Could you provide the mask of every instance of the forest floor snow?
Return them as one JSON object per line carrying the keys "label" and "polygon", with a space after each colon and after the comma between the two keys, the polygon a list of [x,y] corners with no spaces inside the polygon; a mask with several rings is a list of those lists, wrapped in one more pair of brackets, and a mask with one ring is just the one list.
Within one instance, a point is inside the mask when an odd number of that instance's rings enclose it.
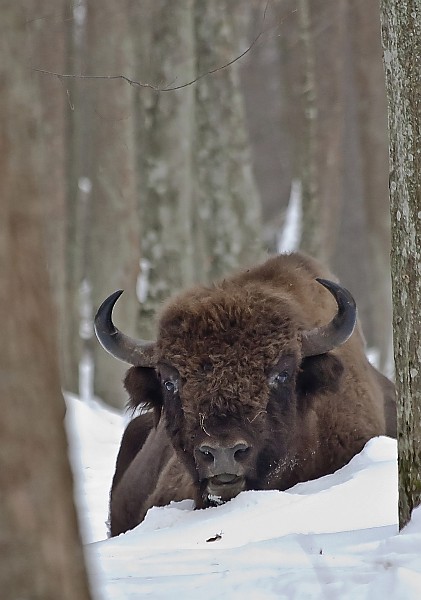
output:
{"label": "forest floor snow", "polygon": [[145,519],[136,529],[116,538],[107,539],[108,496],[119,444],[126,420],[123,414],[110,410],[97,401],[83,403],[75,397],[67,395],[67,427],[69,435],[71,460],[75,475],[75,493],[94,597],[98,600],[181,599],[276,600],[383,600],[386,596],[394,600],[418,600],[421,596],[421,507],[415,510],[410,523],[399,534],[397,526],[397,458],[396,441],[386,437],[375,438],[347,465],[332,475],[298,485],[285,492],[272,491],[244,492],[223,506],[195,511],[191,500],[149,510]]}

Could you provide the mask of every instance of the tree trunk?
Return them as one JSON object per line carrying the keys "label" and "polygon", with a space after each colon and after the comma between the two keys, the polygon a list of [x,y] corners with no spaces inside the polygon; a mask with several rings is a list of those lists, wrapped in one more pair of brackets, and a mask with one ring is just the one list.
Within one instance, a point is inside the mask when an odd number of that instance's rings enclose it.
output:
{"label": "tree trunk", "polygon": [[[155,337],[155,313],[164,300],[174,293],[198,280],[207,281],[234,267],[238,267],[257,255],[259,228],[258,203],[250,168],[237,64],[201,79],[177,91],[161,92],[143,88],[136,92],[136,129],[139,212],[141,225],[141,275],[138,285],[141,307],[139,317],[139,335],[146,339]],[[187,0],[175,3],[166,0],[131,5],[132,37],[134,41],[137,66],[136,79],[162,88],[173,87],[192,81],[214,67],[224,65],[238,54],[240,33],[235,30],[231,4],[214,6]],[[234,7],[238,18],[240,8],[239,4]]]}
{"label": "tree trunk", "polygon": [[392,250],[391,255],[395,368],[395,375],[398,398],[398,453],[399,475],[399,523],[402,528],[410,518],[412,509],[421,503],[421,311],[420,307],[421,289],[421,166],[421,97],[420,92],[421,70],[421,38],[419,34],[419,24],[421,20],[421,0],[413,0],[403,3],[398,0],[382,0],[382,30],[388,101],[390,142],[390,189],[392,232]]}
{"label": "tree trunk", "polygon": [[[192,160],[192,141],[194,117],[194,98],[193,85],[177,91],[169,92],[157,92],[143,88],[136,92],[136,131],[138,183],[137,192],[141,231],[141,275],[138,288],[141,303],[138,322],[139,335],[145,339],[153,339],[155,335],[155,312],[164,300],[171,294],[192,283],[194,276],[193,268],[195,252],[193,242],[191,216],[193,211],[192,198],[193,181]],[[191,81],[195,77],[192,1],[151,0],[132,5],[132,38],[135,44],[136,64],[135,76],[138,80],[154,84],[159,87],[169,87]]]}
{"label": "tree trunk", "polygon": [[303,93],[303,118],[304,124],[303,143],[300,149],[302,192],[302,207],[303,215],[301,249],[329,265],[335,249],[343,190],[344,93],[343,78],[344,70],[345,10],[346,6],[344,0],[329,4],[324,1],[299,0],[298,6],[301,35],[301,42],[303,46],[305,79]]}
{"label": "tree trunk", "polygon": [[[66,179],[65,168],[66,151],[65,114],[67,103],[66,93],[62,83],[56,78],[37,74],[36,81],[41,97],[39,119],[40,144],[39,151],[42,157],[41,166],[44,170],[42,177],[44,190],[48,208],[48,218],[46,224],[46,230],[48,261],[48,268],[52,283],[52,291],[61,329],[64,323],[64,271]],[[59,1],[45,3],[42,18],[37,18],[32,22],[27,36],[33,67],[58,72],[66,72],[66,27],[67,19],[66,2]]]}
{"label": "tree trunk", "polygon": [[45,231],[42,221],[47,213],[48,205],[45,201],[45,155],[40,152],[40,136],[37,124],[41,108],[36,81],[39,75],[31,73],[28,37],[28,30],[39,17],[38,2],[26,2],[24,8],[12,0],[3,3],[0,29],[2,100],[1,107],[0,158],[0,309],[3,319],[2,331],[5,342],[0,347],[0,397],[4,400],[0,425],[0,547],[2,558],[0,562],[0,586],[2,598],[14,598],[83,600],[90,598],[73,499],[73,489],[63,422],[64,404],[61,394],[56,342],[56,325],[46,266]]}
{"label": "tree trunk", "polygon": [[392,319],[390,265],[390,215],[388,197],[388,148],[387,125],[387,107],[379,23],[379,5],[375,2],[349,2],[350,28],[352,32],[355,70],[355,82],[357,93],[357,109],[359,142],[361,161],[362,200],[365,212],[367,224],[369,283],[368,305],[370,319],[372,326],[367,337],[368,345],[379,350],[379,369],[392,377]]}
{"label": "tree trunk", "polygon": [[[297,53],[281,50],[286,41],[285,34],[290,32],[295,22],[295,0],[289,0],[280,2],[271,2],[265,5],[258,1],[249,3],[249,7],[243,15],[249,19],[247,41],[239,50],[240,53],[260,35],[250,51],[238,63],[246,112],[245,123],[249,136],[253,172],[261,203],[264,246],[271,252],[276,252],[277,242],[290,196],[294,153],[292,149],[297,135],[296,123],[291,123],[291,114],[293,110],[289,85],[285,80],[287,59],[296,58]],[[295,59],[293,68],[295,81],[301,72]],[[287,27],[281,27],[285,18],[289,19]]]}
{"label": "tree trunk", "polygon": [[[66,139],[65,174],[66,196],[65,218],[64,277],[64,314],[62,326],[63,354],[62,382],[64,389],[77,394],[79,390],[79,367],[82,350],[82,342],[79,334],[80,322],[80,289],[83,278],[83,266],[86,259],[86,250],[84,230],[86,204],[80,189],[88,177],[87,152],[89,136],[88,126],[89,120],[87,97],[87,88],[84,81],[76,79],[65,79],[60,82],[66,99],[65,131]],[[66,73],[84,73],[86,68],[86,20],[85,15],[86,5],[83,1],[77,5],[66,5],[65,19]]]}
{"label": "tree trunk", "polygon": [[[87,312],[91,311],[91,317],[105,297],[117,289],[125,289],[127,293],[116,308],[115,321],[122,330],[134,332],[138,304],[135,291],[139,265],[139,231],[136,206],[133,94],[132,88],[120,80],[112,81],[86,81],[90,113],[88,149],[88,170],[89,184],[82,196],[87,205],[83,227],[84,237],[83,244],[86,250],[83,278],[87,293],[85,299]],[[90,0],[87,4],[87,69],[89,73],[125,74],[132,70],[133,55],[129,29],[130,23],[127,8],[112,0]],[[95,360],[95,372],[94,393],[111,405],[123,406],[126,397],[121,383],[127,366],[109,356],[94,339],[90,339],[88,330],[85,337],[83,360],[89,359],[89,352],[92,347]]]}
{"label": "tree trunk", "polygon": [[[240,87],[238,63],[233,63],[228,67],[201,78],[195,85],[195,171],[196,177],[195,192],[197,245],[198,249],[198,278],[207,281],[217,278],[231,270],[254,261],[261,255],[260,205],[252,173],[243,102]],[[243,26],[244,2],[226,0],[216,3],[195,1],[195,31],[197,62],[197,73],[201,75],[228,63],[245,49]]]}

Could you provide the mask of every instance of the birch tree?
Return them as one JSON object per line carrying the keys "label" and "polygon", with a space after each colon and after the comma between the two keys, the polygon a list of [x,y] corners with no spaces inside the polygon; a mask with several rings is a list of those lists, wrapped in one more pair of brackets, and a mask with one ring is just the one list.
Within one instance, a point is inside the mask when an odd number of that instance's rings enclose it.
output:
{"label": "birch tree", "polygon": [[398,398],[398,455],[399,477],[399,519],[400,527],[404,526],[410,518],[412,509],[421,503],[421,311],[420,307],[421,289],[421,50],[419,27],[421,20],[421,0],[411,0],[403,3],[398,0],[381,0],[382,30],[388,101],[390,144],[390,192],[392,231],[391,269],[392,275],[395,375]]}

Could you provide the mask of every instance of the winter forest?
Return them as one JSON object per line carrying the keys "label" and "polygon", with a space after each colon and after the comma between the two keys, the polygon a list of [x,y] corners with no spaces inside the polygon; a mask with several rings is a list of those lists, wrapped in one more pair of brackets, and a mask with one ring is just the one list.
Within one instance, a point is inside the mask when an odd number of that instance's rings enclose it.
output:
{"label": "winter forest", "polygon": [[[0,11],[0,129],[0,293],[4,335],[0,351],[0,488],[1,597],[5,600],[183,598],[381,599],[385,594],[404,600],[414,600],[421,595],[421,395],[421,0],[379,0],[79,0],[3,1]],[[397,386],[398,440],[383,436],[372,439],[352,461],[333,474],[280,491],[246,491],[224,505],[197,511],[189,500],[150,510],[141,525],[117,538],[107,539],[109,492],[121,436],[131,416],[124,410],[128,398],[122,383],[127,366],[107,354],[94,336],[93,318],[101,302],[115,290],[125,290],[113,316],[118,328],[137,339],[155,340],[157,311],[172,295],[197,283],[207,284],[278,253],[307,252],[330,269],[355,298],[370,362]]]}

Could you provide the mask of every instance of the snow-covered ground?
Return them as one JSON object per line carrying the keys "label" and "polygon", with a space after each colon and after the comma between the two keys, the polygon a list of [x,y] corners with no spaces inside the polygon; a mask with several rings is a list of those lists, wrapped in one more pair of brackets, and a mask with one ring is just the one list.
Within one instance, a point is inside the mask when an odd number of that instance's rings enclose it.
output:
{"label": "snow-covered ground", "polygon": [[67,397],[67,422],[76,481],[77,501],[91,574],[92,587],[98,600],[137,600],[145,598],[157,599],[198,600],[264,600],[269,599],[326,600],[417,600],[421,598],[421,508],[416,510],[409,525],[399,535],[397,531],[397,485],[396,442],[386,437],[373,439],[347,466],[332,475],[296,486],[287,492],[245,492],[223,506],[197,511],[189,500],[150,510],[144,522],[132,531],[113,539],[106,539],[108,494],[119,444],[125,422],[124,416],[106,409],[99,402],[83,403],[75,397]]}

